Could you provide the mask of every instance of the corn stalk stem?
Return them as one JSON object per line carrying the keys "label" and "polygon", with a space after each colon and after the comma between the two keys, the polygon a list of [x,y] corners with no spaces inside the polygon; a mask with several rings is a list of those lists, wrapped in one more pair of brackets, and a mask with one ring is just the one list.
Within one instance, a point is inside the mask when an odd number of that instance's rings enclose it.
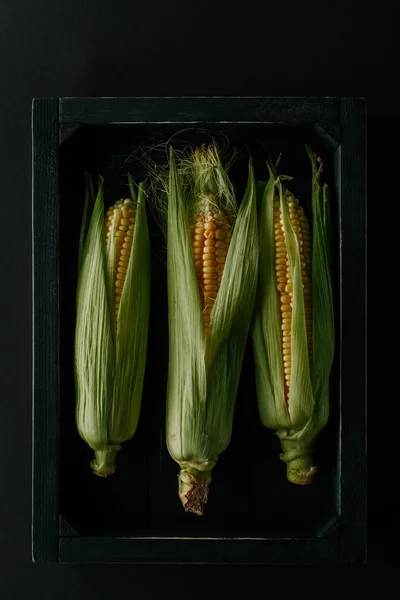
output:
{"label": "corn stalk stem", "polygon": [[313,481],[317,473],[318,469],[313,463],[312,447],[300,440],[292,439],[284,439],[287,434],[287,430],[278,430],[277,434],[280,439],[281,445],[283,452],[280,456],[281,460],[287,463],[287,479],[291,482],[300,485],[308,485]]}
{"label": "corn stalk stem", "polygon": [[212,479],[211,474],[212,469],[215,465],[217,461],[207,461],[203,463],[189,463],[185,461],[180,462],[181,469],[178,476],[179,486],[179,490],[178,494],[181,500],[183,506],[186,512],[190,512],[202,516],[204,511],[204,507],[207,502],[209,487]]}
{"label": "corn stalk stem", "polygon": [[99,451],[95,450],[95,459],[91,461],[91,466],[93,470],[94,474],[105,478],[115,472],[115,460],[117,451]]}

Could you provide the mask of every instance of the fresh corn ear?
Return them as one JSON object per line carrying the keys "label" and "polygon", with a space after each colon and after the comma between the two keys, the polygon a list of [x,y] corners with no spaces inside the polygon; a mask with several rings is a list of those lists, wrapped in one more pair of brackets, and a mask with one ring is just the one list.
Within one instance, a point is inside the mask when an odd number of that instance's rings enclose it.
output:
{"label": "fresh corn ear", "polygon": [[166,183],[167,201],[167,258],[169,325],[169,367],[167,396],[166,437],[169,454],[180,465],[179,482],[179,496],[186,511],[201,515],[208,497],[211,472],[219,456],[230,443],[233,414],[244,351],[254,304],[258,271],[258,241],[255,182],[252,163],[250,163],[247,190],[238,211],[232,186],[216,145],[196,149],[189,157],[177,160],[174,151],[170,151],[169,178]]}
{"label": "fresh corn ear", "polygon": [[258,402],[261,420],[266,427],[276,430],[282,446],[281,459],[286,462],[288,481],[302,485],[310,484],[317,471],[312,455],[314,441],[327,422],[329,415],[329,377],[334,354],[334,325],[330,254],[330,212],[327,186],[321,187],[320,178],[322,169],[311,150],[307,147],[312,167],[312,232],[303,210],[294,196],[283,188],[282,181],[291,178],[276,175],[274,167],[269,166],[270,176],[263,195],[259,218],[259,235],[260,257],[259,291],[253,329],[253,336]]}
{"label": "fresh corn ear", "polygon": [[[101,178],[96,200],[91,183],[87,185],[85,206],[80,239],[76,329],[75,337],[76,424],[80,436],[96,453],[91,465],[95,474],[104,477],[113,473],[116,454],[122,443],[134,435],[138,422],[145,368],[150,294],[150,249],[143,186],[139,186],[137,195],[132,180],[129,176],[131,199],[120,200],[104,214],[104,186]],[[89,221],[88,214],[91,201],[95,204]]]}

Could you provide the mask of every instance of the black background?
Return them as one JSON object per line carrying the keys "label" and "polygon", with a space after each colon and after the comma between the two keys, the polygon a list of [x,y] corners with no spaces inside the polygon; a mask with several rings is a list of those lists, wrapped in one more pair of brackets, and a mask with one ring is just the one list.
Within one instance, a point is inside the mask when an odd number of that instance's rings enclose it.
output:
{"label": "black background", "polygon": [[[6,600],[16,598],[112,598],[124,595],[148,599],[164,593],[194,597],[224,597],[258,593],[302,597],[315,591],[363,593],[378,586],[382,593],[391,588],[395,572],[396,552],[394,540],[398,530],[399,505],[389,479],[384,476],[384,462],[395,442],[390,435],[380,453],[377,436],[369,436],[369,561],[366,565],[337,567],[293,566],[238,566],[31,565],[30,529],[31,491],[31,151],[30,123],[32,97],[43,96],[305,95],[366,96],[368,109],[369,199],[372,211],[379,210],[379,223],[388,218],[382,190],[384,176],[390,174],[386,189],[391,191],[393,208],[397,214],[398,135],[400,126],[398,110],[398,75],[399,47],[394,2],[368,6],[363,2],[326,0],[286,3],[249,0],[245,2],[169,0],[105,1],[3,0],[0,4],[0,202],[2,219],[1,240],[0,418],[1,470],[0,493],[0,597]],[[369,407],[371,429],[386,426],[377,420],[378,408]],[[381,287],[382,294],[396,314],[396,301]],[[371,399],[385,399],[382,390]],[[393,150],[388,149],[388,141],[395,140]]]}

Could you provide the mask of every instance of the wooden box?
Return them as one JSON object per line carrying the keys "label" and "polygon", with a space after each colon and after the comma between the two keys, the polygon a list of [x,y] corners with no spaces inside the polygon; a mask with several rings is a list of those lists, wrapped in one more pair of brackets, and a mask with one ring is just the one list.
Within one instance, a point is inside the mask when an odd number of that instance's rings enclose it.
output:
{"label": "wooden box", "polygon": [[[33,106],[33,234],[34,333],[32,546],[34,562],[256,563],[363,562],[366,555],[365,426],[365,222],[366,200],[365,163],[365,101],[357,98],[277,98],[200,97],[196,98],[66,98],[34,99]],[[258,415],[250,339],[245,357],[234,418],[232,442],[215,467],[206,514],[201,518],[184,512],[177,495],[177,466],[166,451],[164,425],[168,351],[166,279],[164,242],[154,218],[149,216],[152,247],[152,291],[147,369],[139,425],[134,438],[119,452],[116,474],[106,479],[94,477],[89,466],[90,451],[76,433],[73,358],[78,237],[83,205],[83,171],[106,177],[106,197],[109,203],[120,197],[123,173],[136,168],[131,151],[142,140],[164,140],[177,135],[202,136],[211,131],[226,133],[232,144],[254,155],[257,177],[266,177],[266,158],[282,150],[284,171],[294,176],[293,191],[305,197],[309,191],[310,168],[303,144],[308,143],[324,158],[326,179],[331,183],[334,243],[334,280],[336,311],[336,356],[331,378],[331,417],[316,446],[315,455],[321,471],[312,486],[300,487],[287,482],[278,439],[262,425]]]}

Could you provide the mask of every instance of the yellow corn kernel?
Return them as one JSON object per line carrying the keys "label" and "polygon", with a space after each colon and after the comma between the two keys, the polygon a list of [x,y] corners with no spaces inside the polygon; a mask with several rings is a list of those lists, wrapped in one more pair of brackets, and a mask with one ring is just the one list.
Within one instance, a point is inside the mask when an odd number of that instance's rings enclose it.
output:
{"label": "yellow corn kernel", "polygon": [[196,270],[196,275],[199,286],[199,290],[203,312],[203,316],[206,337],[209,332],[211,310],[221,284],[222,274],[229,245],[230,235],[230,227],[227,217],[220,212],[207,211],[207,214],[201,213],[197,216],[195,224],[190,227],[191,233],[192,247]]}
{"label": "yellow corn kernel", "polygon": [[[279,201],[274,202],[275,268],[277,287],[280,299],[280,306],[285,382],[285,400],[288,405],[291,368],[291,334],[292,298],[293,288],[285,239],[282,214]],[[297,200],[286,200],[288,209],[289,217],[299,245],[304,293],[304,297],[309,359],[311,365],[312,351],[312,328],[311,275],[311,263],[310,259],[311,243],[311,235],[307,219],[302,208],[298,206]]]}
{"label": "yellow corn kernel", "polygon": [[116,252],[116,263],[114,288],[115,296],[115,327],[117,327],[117,323],[120,300],[123,288],[132,247],[132,243],[136,214],[136,210],[133,202],[129,199],[123,200],[121,199],[108,209],[105,216],[105,238],[106,244],[113,228],[115,232]]}

